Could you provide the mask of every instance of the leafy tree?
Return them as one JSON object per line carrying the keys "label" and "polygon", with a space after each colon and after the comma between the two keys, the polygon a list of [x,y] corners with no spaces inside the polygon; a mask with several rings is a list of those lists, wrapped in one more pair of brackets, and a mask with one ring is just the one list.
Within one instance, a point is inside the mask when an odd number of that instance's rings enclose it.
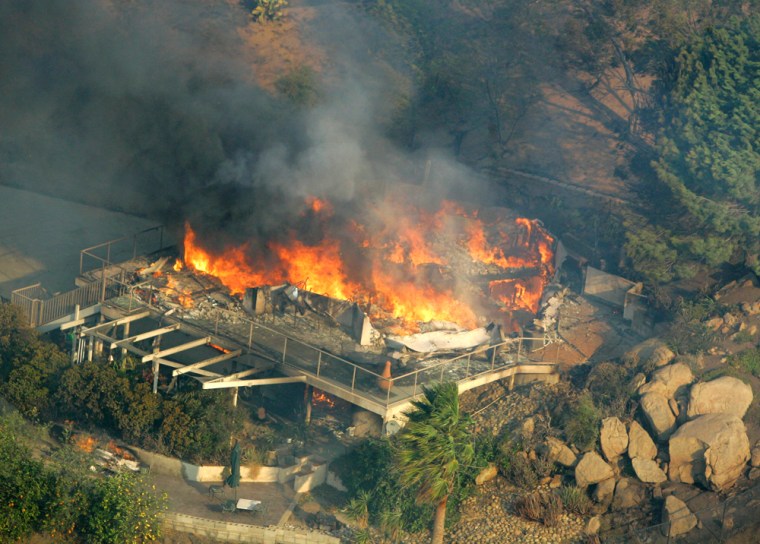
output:
{"label": "leafy tree", "polygon": [[21,309],[10,304],[0,303],[0,377],[5,381],[12,370],[21,366],[22,362],[28,360],[32,357],[39,345],[39,339],[36,331],[29,326]]}
{"label": "leafy tree", "polygon": [[154,490],[141,475],[123,472],[97,481],[94,488],[90,510],[85,531],[87,541],[99,544],[144,543],[159,541],[161,530],[161,512],[166,509],[166,497],[157,495]]}
{"label": "leafy tree", "polygon": [[435,506],[432,542],[438,544],[443,543],[447,502],[453,491],[462,467],[470,464],[474,456],[474,449],[470,432],[472,418],[460,412],[457,384],[451,382],[445,382],[425,389],[423,399],[413,402],[414,409],[404,414],[409,418],[395,445],[395,459],[402,485],[415,491],[418,503]]}
{"label": "leafy tree", "polygon": [[0,542],[17,542],[38,528],[48,493],[48,478],[42,463],[33,459],[29,450],[18,442],[15,437],[4,425],[0,424]]}
{"label": "leafy tree", "polygon": [[129,379],[118,373],[113,367],[97,362],[88,362],[74,366],[63,372],[56,397],[59,405],[64,413],[83,423],[95,426],[104,427],[111,430],[118,430],[118,423],[124,412],[131,389]]}
{"label": "leafy tree", "polygon": [[258,22],[273,21],[281,19],[284,15],[285,8],[289,3],[285,0],[257,0],[257,6],[253,9],[251,13],[253,20]]}
{"label": "leafy tree", "polygon": [[229,396],[215,391],[196,391],[178,394],[174,399],[163,402],[163,419],[160,426],[158,440],[165,451],[189,460],[222,461],[228,458],[229,438],[241,429],[241,423],[231,411],[231,402]]}
{"label": "leafy tree", "polygon": [[653,164],[658,178],[670,191],[679,207],[678,228],[674,228],[670,243],[672,247],[691,259],[714,266],[740,255],[755,272],[760,272],[760,148],[757,144],[760,139],[760,15],[743,20],[733,19],[724,26],[709,28],[686,43],[659,82],[659,89],[662,106],[662,129],[658,138],[659,157]]}
{"label": "leafy tree", "polygon": [[33,419],[50,417],[53,408],[51,400],[52,392],[56,390],[58,381],[62,372],[69,364],[68,357],[54,345],[49,343],[37,342],[29,360],[25,362],[16,361],[17,367],[10,371],[6,382],[2,387],[2,393],[17,409],[27,417]]}

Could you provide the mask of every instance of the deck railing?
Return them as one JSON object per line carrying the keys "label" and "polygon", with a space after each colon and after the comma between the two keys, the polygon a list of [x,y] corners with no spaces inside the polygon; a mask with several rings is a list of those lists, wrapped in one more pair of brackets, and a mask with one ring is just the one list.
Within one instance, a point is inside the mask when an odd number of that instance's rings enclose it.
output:
{"label": "deck railing", "polygon": [[[523,337],[513,338],[491,345],[486,345],[471,349],[466,353],[450,358],[431,357],[417,362],[416,367],[399,375],[388,377],[377,371],[370,369],[269,326],[254,320],[238,311],[217,308],[205,319],[191,319],[176,313],[171,318],[192,326],[212,330],[216,336],[227,338],[256,354],[262,355],[279,364],[330,382],[334,386],[348,393],[359,394],[387,407],[396,403],[408,400],[421,394],[424,387],[445,379],[459,382],[474,379],[485,374],[524,364],[532,364],[556,366],[556,361],[547,361],[547,357],[533,352],[529,347],[535,343],[544,346],[544,338]],[[147,306],[162,314],[166,309],[153,304],[152,286],[138,287],[144,290],[143,297],[135,296],[135,286],[129,287],[128,299],[121,302],[120,307],[130,312],[140,306]]]}
{"label": "deck railing", "polygon": [[74,313],[77,307],[83,309],[122,294],[126,291],[127,270],[115,263],[130,258],[134,259],[138,253],[158,251],[164,248],[164,226],[155,226],[121,238],[105,242],[80,251],[80,276],[87,272],[91,274],[90,282],[85,285],[52,297],[39,283],[12,291],[11,296],[11,303],[21,308],[25,315],[30,326],[40,327]]}

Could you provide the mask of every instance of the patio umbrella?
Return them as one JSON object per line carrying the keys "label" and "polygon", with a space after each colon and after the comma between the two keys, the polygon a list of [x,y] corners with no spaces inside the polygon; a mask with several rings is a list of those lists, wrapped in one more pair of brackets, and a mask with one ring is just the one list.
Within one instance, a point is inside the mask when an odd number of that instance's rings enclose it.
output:
{"label": "patio umbrella", "polygon": [[235,499],[237,499],[237,489],[240,484],[240,467],[241,449],[239,444],[237,441],[231,451],[230,460],[230,465],[231,471],[230,475],[226,478],[225,483],[228,486],[235,489]]}

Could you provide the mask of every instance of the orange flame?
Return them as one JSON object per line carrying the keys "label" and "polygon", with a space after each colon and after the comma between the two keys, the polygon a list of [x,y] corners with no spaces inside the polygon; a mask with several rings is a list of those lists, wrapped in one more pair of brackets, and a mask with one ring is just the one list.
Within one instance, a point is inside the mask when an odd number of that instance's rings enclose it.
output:
{"label": "orange flame", "polygon": [[334,407],[335,403],[334,399],[327,394],[314,388],[312,395],[312,403],[315,405],[320,405],[330,407]]}
{"label": "orange flame", "polygon": [[[309,236],[319,241],[303,242],[295,232],[290,233],[286,241],[270,241],[264,245],[264,253],[249,243],[231,247],[217,253],[202,248],[190,224],[185,224],[184,263],[197,271],[215,276],[234,294],[242,294],[247,287],[291,283],[310,291],[341,299],[370,303],[371,317],[391,317],[401,322],[406,330],[414,330],[415,323],[436,320],[452,321],[467,327],[476,326],[484,308],[470,306],[479,297],[456,286],[462,273],[461,255],[468,255],[477,273],[496,273],[490,266],[505,271],[516,268],[534,270],[533,277],[494,281],[489,284],[489,295],[505,309],[537,312],[545,283],[553,272],[553,238],[536,222],[521,217],[509,224],[500,216],[488,224],[475,212],[466,212],[461,205],[445,201],[439,210],[433,213],[398,202],[385,203],[368,208],[366,221],[350,220],[335,227],[330,202],[314,198],[306,201],[311,211],[320,215],[320,236]],[[359,266],[349,267],[344,251],[353,256],[360,255]],[[439,270],[438,281],[430,280],[431,271]],[[340,232],[339,236],[330,236],[330,230]]]}

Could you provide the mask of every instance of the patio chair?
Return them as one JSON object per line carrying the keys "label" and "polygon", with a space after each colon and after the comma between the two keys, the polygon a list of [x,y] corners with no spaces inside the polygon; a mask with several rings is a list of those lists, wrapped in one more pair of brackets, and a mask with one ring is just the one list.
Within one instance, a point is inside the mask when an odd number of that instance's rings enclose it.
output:
{"label": "patio chair", "polygon": [[208,494],[210,498],[218,498],[225,495],[225,484],[219,485],[215,484],[208,487]]}
{"label": "patio chair", "polygon": [[232,513],[236,512],[236,501],[231,499],[227,500],[225,500],[222,504],[222,510],[223,512]]}

